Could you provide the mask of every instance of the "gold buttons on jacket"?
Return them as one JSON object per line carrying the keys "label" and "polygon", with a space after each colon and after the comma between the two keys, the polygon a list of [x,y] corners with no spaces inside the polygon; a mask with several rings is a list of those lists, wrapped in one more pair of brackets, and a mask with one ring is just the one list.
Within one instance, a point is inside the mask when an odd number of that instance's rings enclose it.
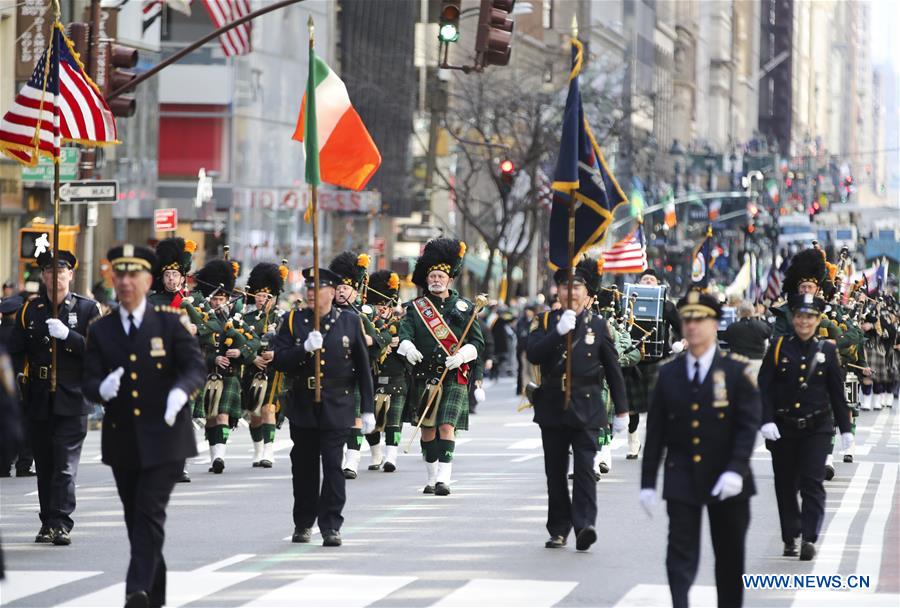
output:
{"label": "gold buttons on jacket", "polygon": [[691,427],[694,428],[698,428],[700,425],[699,421],[695,420],[691,422]]}
{"label": "gold buttons on jacket", "polygon": [[137,360],[137,358],[136,354],[133,354],[133,353],[129,355],[129,360],[133,362]]}
{"label": "gold buttons on jacket", "polygon": [[694,463],[698,463],[701,462],[702,458],[701,455],[698,454],[693,456],[693,461]]}
{"label": "gold buttons on jacket", "polygon": [[134,408],[133,412],[134,414],[134,416],[140,416],[141,414],[141,410],[138,408]]}
{"label": "gold buttons on jacket", "polygon": [[131,395],[133,398],[137,398],[139,395],[138,391],[137,390],[133,390],[131,393]]}
{"label": "gold buttons on jacket", "polygon": [[692,437],[692,442],[694,445],[698,445],[700,442],[700,438],[698,437],[694,437],[693,439]]}
{"label": "gold buttons on jacket", "polygon": [[695,403],[694,402],[691,406],[691,410],[694,411],[698,411],[699,409],[699,404]]}
{"label": "gold buttons on jacket", "polygon": [[795,409],[799,409],[801,404],[798,402],[794,404],[794,407]]}
{"label": "gold buttons on jacket", "polygon": [[136,380],[138,377],[137,373],[136,372],[132,372],[131,371],[130,376],[132,380]]}
{"label": "gold buttons on jacket", "polygon": [[800,367],[801,370],[805,370],[807,366],[805,365],[807,364],[801,364]]}
{"label": "gold buttons on jacket", "polygon": [[805,381],[805,377],[801,376],[800,378],[799,376],[799,382],[802,383]]}

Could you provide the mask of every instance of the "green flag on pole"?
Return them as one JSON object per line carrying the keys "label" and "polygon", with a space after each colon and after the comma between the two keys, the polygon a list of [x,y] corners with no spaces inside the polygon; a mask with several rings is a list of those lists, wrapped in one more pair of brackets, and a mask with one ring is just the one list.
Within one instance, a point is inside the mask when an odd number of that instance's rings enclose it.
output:
{"label": "green flag on pole", "polygon": [[319,154],[316,103],[316,86],[317,82],[316,71],[321,62],[317,62],[314,49],[310,47],[309,52],[308,78],[306,88],[305,107],[304,142],[306,158],[305,179],[308,185],[319,186],[321,182],[319,166]]}

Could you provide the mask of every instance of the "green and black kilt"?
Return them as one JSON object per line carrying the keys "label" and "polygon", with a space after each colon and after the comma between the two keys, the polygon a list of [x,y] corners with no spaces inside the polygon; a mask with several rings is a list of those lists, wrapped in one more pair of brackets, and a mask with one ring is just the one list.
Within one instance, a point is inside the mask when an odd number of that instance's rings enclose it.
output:
{"label": "green and black kilt", "polygon": [[[219,415],[228,414],[230,418],[235,420],[241,417],[242,413],[242,393],[240,381],[237,376],[223,376],[223,391],[218,410]],[[201,388],[196,397],[193,404],[193,416],[196,418],[205,418],[206,414],[204,410],[203,401],[203,388]]]}
{"label": "green and black kilt", "polygon": [[377,384],[378,380],[376,376],[376,394],[386,394],[390,395],[390,402],[387,414],[385,418],[385,426],[391,426],[400,427],[404,421],[407,422],[410,420],[405,419],[404,414],[405,405],[407,400],[407,384],[404,377],[401,376],[399,380],[391,381],[387,384],[383,385]]}
{"label": "green and black kilt", "polygon": [[[447,424],[453,426],[456,431],[468,431],[469,403],[468,386],[460,384],[454,379],[445,381],[437,413],[436,426]],[[416,410],[415,419],[412,423],[417,423],[421,413],[421,409],[424,405],[424,400],[420,397],[414,408],[409,408]],[[421,396],[424,391],[424,384],[417,386],[416,394]],[[434,428],[423,424],[422,428]]]}
{"label": "green and black kilt", "polygon": [[629,408],[630,413],[646,413],[649,408],[658,375],[659,361],[639,363],[639,365],[623,370],[626,385]]}
{"label": "green and black kilt", "polygon": [[877,383],[889,383],[893,381],[892,354],[880,340],[869,339],[866,344],[865,348],[866,360],[869,366],[873,371],[872,380]]}

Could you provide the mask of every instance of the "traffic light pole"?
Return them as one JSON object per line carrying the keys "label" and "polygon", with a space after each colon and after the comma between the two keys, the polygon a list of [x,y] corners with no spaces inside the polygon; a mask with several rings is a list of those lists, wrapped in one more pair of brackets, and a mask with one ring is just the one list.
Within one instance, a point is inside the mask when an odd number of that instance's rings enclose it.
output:
{"label": "traffic light pole", "polygon": [[139,84],[147,80],[169,66],[179,61],[208,42],[231,30],[260,16],[300,2],[305,0],[279,0],[279,1],[263,7],[244,16],[212,32],[181,50],[135,78],[127,84],[115,90],[106,97],[107,101],[115,98],[133,89]]}

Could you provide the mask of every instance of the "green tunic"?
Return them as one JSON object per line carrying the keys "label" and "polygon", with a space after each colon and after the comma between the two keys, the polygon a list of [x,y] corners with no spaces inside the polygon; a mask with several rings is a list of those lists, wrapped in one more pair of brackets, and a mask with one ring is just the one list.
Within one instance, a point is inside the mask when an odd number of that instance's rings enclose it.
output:
{"label": "green tunic", "polygon": [[[638,363],[641,359],[641,354],[639,349],[634,347],[633,341],[629,333],[620,331],[616,328],[615,323],[608,319],[607,325],[613,338],[618,356],[618,360],[619,364],[622,369],[632,367]],[[614,416],[614,406],[610,394],[608,384],[604,381],[601,396],[601,398],[606,407],[608,419],[611,421]],[[612,439],[611,431],[608,429],[601,429],[599,437],[599,445],[604,446],[610,443]]]}
{"label": "green tunic", "polygon": [[[284,312],[274,306],[268,311],[254,309],[244,315],[243,320],[252,330],[259,340],[259,347],[254,357],[272,349],[270,345],[270,338],[276,334],[284,317]],[[274,403],[276,407],[276,413],[281,414],[284,396],[287,389],[287,383],[284,379],[284,375],[276,372],[270,368],[266,369],[267,382],[266,397],[264,403]],[[245,365],[242,384],[243,394],[243,409],[251,411],[255,408],[256,403],[249,403],[249,388],[255,374],[260,371],[252,361]],[[276,381],[280,388],[275,386]]]}

